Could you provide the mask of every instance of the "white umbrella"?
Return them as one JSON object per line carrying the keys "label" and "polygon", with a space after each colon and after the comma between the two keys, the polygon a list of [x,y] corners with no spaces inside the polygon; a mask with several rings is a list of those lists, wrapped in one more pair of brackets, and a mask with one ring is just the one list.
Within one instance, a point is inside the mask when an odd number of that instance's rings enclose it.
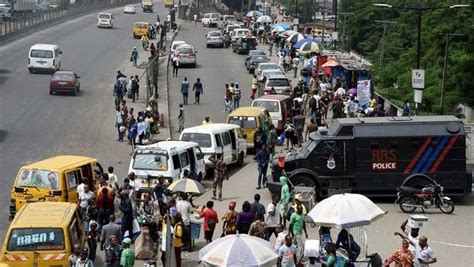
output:
{"label": "white umbrella", "polygon": [[297,33],[294,33],[287,38],[286,39],[287,42],[290,42],[294,44],[301,40],[305,39],[304,35],[300,33],[296,32]]}
{"label": "white umbrella", "polygon": [[313,220],[316,225],[339,228],[343,228],[345,229],[367,225],[383,216],[386,213],[382,210],[369,199],[363,195],[357,194],[343,193],[345,194],[340,194],[334,195],[318,203],[308,214]]}
{"label": "white umbrella", "polygon": [[262,23],[270,23],[272,22],[272,18],[269,16],[266,15],[258,17],[257,21],[255,22]]}
{"label": "white umbrella", "polygon": [[273,27],[271,32],[274,33],[276,32],[277,33],[286,31],[284,30],[286,29],[282,26],[278,25]]}
{"label": "white umbrella", "polygon": [[229,235],[215,240],[201,249],[199,252],[199,260],[207,266],[275,266],[278,255],[273,250],[270,242],[260,238],[243,234],[238,234],[236,235]]}

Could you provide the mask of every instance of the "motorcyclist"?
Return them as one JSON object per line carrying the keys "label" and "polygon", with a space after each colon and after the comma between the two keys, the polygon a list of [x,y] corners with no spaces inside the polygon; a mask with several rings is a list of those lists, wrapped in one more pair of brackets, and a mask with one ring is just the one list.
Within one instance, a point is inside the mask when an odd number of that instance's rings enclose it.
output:
{"label": "motorcyclist", "polygon": [[147,50],[148,48],[149,40],[147,35],[143,35],[141,39],[142,45],[144,50]]}

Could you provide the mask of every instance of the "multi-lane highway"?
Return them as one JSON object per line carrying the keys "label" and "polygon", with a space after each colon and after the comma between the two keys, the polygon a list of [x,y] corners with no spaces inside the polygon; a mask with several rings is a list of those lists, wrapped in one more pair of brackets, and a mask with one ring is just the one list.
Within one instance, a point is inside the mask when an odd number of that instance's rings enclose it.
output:
{"label": "multi-lane highway", "polygon": [[[72,20],[32,34],[0,47],[0,176],[2,187],[0,194],[0,204],[3,208],[0,213],[0,232],[3,233],[8,225],[8,209],[11,185],[18,168],[23,164],[59,154],[69,154],[84,155],[98,158],[106,167],[110,164],[117,166],[121,176],[125,175],[130,149],[124,143],[118,144],[116,136],[112,90],[118,68],[130,58],[131,49],[135,46],[140,47],[141,59],[147,56],[141,48],[140,40],[131,38],[133,23],[137,21],[155,22],[157,11],[162,19],[168,12],[160,1],[155,8],[155,13],[143,13],[137,4],[137,14],[123,14],[122,8],[112,9],[115,18],[113,29],[99,29],[96,25],[96,13]],[[51,76],[47,74],[30,74],[27,69],[28,53],[30,46],[36,43],[47,43],[59,45],[62,51],[62,69],[76,71],[81,77],[81,91],[78,96],[49,96],[49,80]],[[141,74],[144,70],[137,70],[136,74]]]}

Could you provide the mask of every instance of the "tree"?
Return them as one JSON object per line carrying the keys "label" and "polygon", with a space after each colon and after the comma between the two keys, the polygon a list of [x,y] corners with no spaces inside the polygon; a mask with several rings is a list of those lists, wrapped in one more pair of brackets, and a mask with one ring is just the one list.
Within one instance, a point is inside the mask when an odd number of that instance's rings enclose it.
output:
{"label": "tree", "polygon": [[[375,7],[372,0],[341,0],[339,10],[343,12],[350,12],[354,15],[347,16],[344,28],[348,41],[344,42],[345,49],[353,50],[367,57],[374,65],[374,80],[376,87],[386,94],[393,100],[402,101],[408,97],[412,100],[413,92],[411,85],[411,71],[416,65],[416,40],[417,36],[416,23],[417,17],[415,11]],[[474,19],[471,8],[450,9],[440,7],[448,7],[453,1],[445,0],[433,1],[427,0],[419,0],[420,7],[440,8],[442,9],[428,10],[424,11],[422,16],[421,53],[421,67],[426,70],[423,110],[429,113],[435,113],[440,110],[440,95],[445,44],[444,32],[465,34],[465,38],[451,38],[449,48],[448,75],[446,91],[446,110],[454,111],[457,104],[464,103],[470,106],[474,106],[474,82],[471,78],[474,74]],[[375,20],[388,20],[396,22],[387,26],[384,44],[384,62],[382,66],[379,62],[380,52],[380,42],[382,37],[383,25],[375,22]],[[412,0],[387,0],[381,2],[397,6],[415,6]]]}

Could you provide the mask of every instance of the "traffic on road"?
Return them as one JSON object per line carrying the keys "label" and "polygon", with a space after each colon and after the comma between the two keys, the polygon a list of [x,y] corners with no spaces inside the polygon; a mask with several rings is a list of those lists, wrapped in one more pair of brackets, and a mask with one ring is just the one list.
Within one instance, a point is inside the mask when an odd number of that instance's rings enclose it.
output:
{"label": "traffic on road", "polygon": [[[360,56],[330,49],[328,41],[318,30],[304,31],[283,16],[286,12],[282,5],[257,2],[255,9],[244,13],[220,14],[214,5],[144,0],[139,3],[83,16],[73,21],[57,25],[0,47],[0,86],[0,113],[4,122],[0,128],[0,149],[5,152],[0,164],[0,172],[6,188],[0,198],[6,207],[0,226],[3,242],[0,263],[9,266],[232,266],[237,262],[243,266],[466,266],[472,262],[472,174],[467,165],[469,131],[465,121],[452,115],[415,116],[408,102],[395,115],[373,91],[371,63]],[[27,52],[27,64],[22,60]]]}

